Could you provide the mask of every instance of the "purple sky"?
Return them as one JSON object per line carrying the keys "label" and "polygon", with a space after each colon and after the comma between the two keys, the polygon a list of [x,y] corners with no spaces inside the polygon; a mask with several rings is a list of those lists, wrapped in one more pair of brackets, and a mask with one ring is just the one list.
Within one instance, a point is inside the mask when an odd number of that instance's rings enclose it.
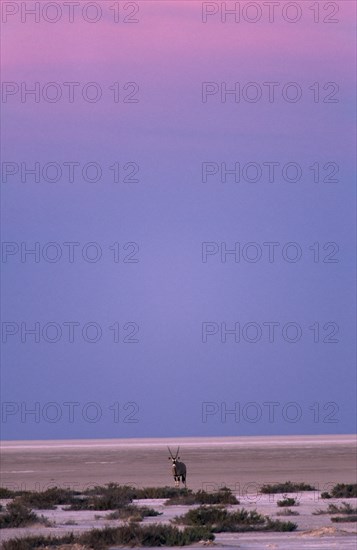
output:
{"label": "purple sky", "polygon": [[[37,2],[2,2],[2,11],[2,361],[2,439],[342,433],[355,432],[355,162],[355,2],[318,2],[319,10],[311,11],[312,1],[278,2],[270,23],[267,2],[237,2],[241,22],[221,12],[221,2],[147,0],[138,2],[97,2],[83,15],[84,1],[74,10],[72,24],[65,4],[39,2],[38,22],[21,7],[33,8]],[[39,162],[40,182],[24,171]],[[24,249],[37,246],[40,257],[24,254]],[[39,327],[39,342],[24,329]],[[113,21],[112,5],[119,5],[119,22]],[[222,166],[237,171],[224,180]],[[240,88],[240,96],[224,95],[224,91]],[[37,85],[39,97],[23,92]],[[272,342],[268,323],[277,322]],[[118,182],[114,182],[114,164],[120,167]],[[224,327],[238,330],[224,339]],[[99,182],[93,182],[98,165],[102,173]],[[98,90],[103,94],[97,102],[89,101]],[[221,254],[236,247],[237,256]],[[99,328],[98,342],[88,342]],[[75,181],[69,181],[70,162],[72,166]],[[85,21],[94,17],[99,8],[97,23]],[[97,263],[89,260],[101,252]],[[236,415],[225,413],[235,407]]]}

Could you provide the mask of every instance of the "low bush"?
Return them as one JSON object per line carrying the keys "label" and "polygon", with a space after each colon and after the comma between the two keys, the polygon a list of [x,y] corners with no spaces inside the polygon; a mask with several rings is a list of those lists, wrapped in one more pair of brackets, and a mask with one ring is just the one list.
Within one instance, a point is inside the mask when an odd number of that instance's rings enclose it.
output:
{"label": "low bush", "polygon": [[267,518],[267,524],[263,531],[287,532],[290,532],[296,530],[297,526],[298,525],[294,523],[289,521],[287,522],[283,522],[279,520],[272,520],[269,518]]}
{"label": "low bush", "polygon": [[175,522],[193,526],[205,526],[209,525],[215,527],[226,527],[238,525],[255,525],[264,523],[265,518],[254,510],[249,512],[243,508],[241,510],[230,512],[226,509],[220,506],[200,506],[200,507],[190,510],[185,514],[176,518],[175,517]]}
{"label": "low bush", "polygon": [[17,491],[11,490],[7,488],[3,487],[0,487],[0,499],[7,499],[14,498],[23,494],[27,492],[22,490]]}
{"label": "low bush", "polygon": [[169,499],[165,504],[168,505],[191,505],[195,504],[206,505],[222,504],[229,505],[240,504],[236,497],[232,494],[231,490],[227,488],[223,488],[218,491],[211,493],[201,490],[200,490],[195,493],[190,491],[186,494],[176,496]]}
{"label": "low bush", "polygon": [[54,487],[41,492],[33,491],[24,491],[21,496],[17,497],[19,501],[26,506],[37,509],[54,509],[56,505],[69,504],[73,503],[77,501],[80,493],[69,489],[65,489]]}
{"label": "low bush", "polygon": [[106,516],[106,519],[114,520],[116,519],[136,521],[142,521],[146,517],[152,517],[161,515],[161,513],[153,509],[146,506],[141,506],[143,507],[132,505],[128,505],[112,512]]}
{"label": "low bush", "polygon": [[214,536],[209,529],[202,527],[188,528],[181,530],[176,527],[168,525],[154,525],[140,526],[134,523],[115,528],[95,529],[78,537],[78,542],[96,550],[102,550],[114,545],[126,545],[138,547],[171,546],[182,546],[205,540],[213,540]]}
{"label": "low bush", "polygon": [[341,523],[353,522],[357,522],[357,515],[350,515],[348,516],[344,516],[332,517],[330,518],[332,522]]}
{"label": "low bush", "polygon": [[350,503],[344,502],[343,501],[341,505],[340,506],[332,504],[329,505],[328,508],[327,512],[330,514],[338,513],[339,514],[345,514],[349,515],[352,514],[357,514],[357,507],[353,507]]}
{"label": "low bush", "polygon": [[124,485],[119,485],[115,483],[110,483],[104,486],[96,486],[90,489],[86,490],[83,494],[87,496],[104,496],[110,493],[121,494],[123,498],[131,500],[136,499],[150,499],[169,498],[177,496],[186,495],[190,492],[189,490],[184,488],[164,487],[154,487],[140,488]]}
{"label": "low bush", "polygon": [[278,514],[275,515],[280,516],[295,516],[299,515],[299,512],[290,509],[290,508],[286,508],[282,510],[276,513]]}
{"label": "low bush", "polygon": [[331,494],[332,498],[356,498],[357,496],[357,484],[338,484],[332,489]]}
{"label": "low bush", "polygon": [[223,532],[268,531],[272,530],[289,531],[296,529],[296,525],[289,522],[281,522],[278,520],[271,520],[269,517],[259,514],[256,510],[248,511],[243,508],[239,510],[230,512],[223,507],[211,506],[203,506],[190,510],[182,516],[175,518],[174,522],[192,526],[209,526],[214,533]]}
{"label": "low bush", "polygon": [[323,515],[328,513],[327,510],[318,509],[313,512],[312,511],[312,515]]}
{"label": "low bush", "polygon": [[7,504],[5,512],[0,513],[0,528],[12,528],[23,527],[37,522],[41,520],[33,511],[19,502],[14,501]]}
{"label": "low bush", "polygon": [[278,500],[277,502],[277,506],[279,507],[283,507],[296,506],[298,505],[296,498],[287,497],[285,494],[284,497],[282,500]]}
{"label": "low bush", "polygon": [[62,545],[67,544],[71,544],[75,543],[75,538],[73,534],[71,534],[56,538],[58,537],[33,536],[21,538],[16,538],[5,541],[2,544],[2,550],[32,550],[38,548],[55,548]]}
{"label": "low bush", "polygon": [[3,542],[2,550],[32,550],[38,548],[55,548],[66,544],[79,545],[96,550],[105,550],[111,546],[116,545],[124,545],[136,547],[173,546],[182,546],[192,544],[201,541],[210,541],[214,540],[214,536],[209,529],[202,527],[190,527],[182,530],[170,525],[154,525],[140,526],[136,524],[129,524],[115,528],[94,529],[85,533],[76,535],[72,534],[59,537],[34,536],[22,538],[16,538]]}
{"label": "low bush", "polygon": [[325,492],[321,492],[321,499],[342,498],[357,498],[357,484],[336,484],[330,492],[331,493]]}
{"label": "low bush", "polygon": [[[168,499],[167,504],[184,504],[188,505],[193,504],[240,504],[232,493],[230,489],[225,487],[214,493],[209,493],[200,489],[197,493],[185,488],[163,487],[156,487],[138,488],[130,486],[121,486],[114,483],[111,483],[105,486],[96,486],[84,492],[85,497],[90,497],[117,498],[122,498],[123,501],[128,503],[135,499]],[[87,503],[92,501],[83,498],[83,507]]]}
{"label": "low bush", "polygon": [[283,483],[269,484],[263,485],[260,490],[261,493],[266,494],[289,493],[304,491],[312,491],[317,490],[312,486],[305,483],[299,483],[288,481]]}
{"label": "low bush", "polygon": [[339,514],[350,515],[357,514],[357,507],[353,507],[350,503],[344,502],[339,506],[334,504],[330,504],[326,510],[319,509],[312,513],[314,514],[312,515],[334,514]]}
{"label": "low bush", "polygon": [[70,510],[97,510],[101,511],[118,509],[126,506],[131,503],[133,497],[131,488],[127,486],[121,486],[114,484],[110,484],[104,487],[97,487],[86,492],[84,497],[75,499],[67,509]]}
{"label": "low bush", "polygon": [[95,486],[84,491],[82,494],[86,496],[104,496],[115,493],[116,495],[120,495],[128,499],[132,499],[136,489],[131,486],[125,485],[120,485],[116,483],[110,483],[103,486]]}

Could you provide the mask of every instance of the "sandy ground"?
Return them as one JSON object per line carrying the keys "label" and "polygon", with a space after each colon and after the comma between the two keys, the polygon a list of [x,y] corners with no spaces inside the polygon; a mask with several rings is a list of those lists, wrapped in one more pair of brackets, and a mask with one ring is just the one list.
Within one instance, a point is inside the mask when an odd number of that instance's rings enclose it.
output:
{"label": "sandy ground", "polygon": [[[283,495],[260,495],[257,490],[260,484],[287,481],[302,481],[312,484],[319,490],[298,494],[298,516],[279,519],[293,521],[298,524],[298,531],[291,533],[270,533],[216,534],[216,548],[303,550],[357,550],[356,523],[332,523],[329,515],[313,515],[314,510],[327,507],[327,502],[320,499],[320,491],[327,490],[337,483],[356,483],[356,455],[355,438],[351,436],[323,436],[317,437],[277,438],[240,438],[168,440],[101,441],[49,442],[10,442],[2,444],[2,468],[1,485],[9,488],[44,489],[52,485],[73,487],[80,490],[92,485],[112,482],[135,484],[140,487],[172,484],[166,445],[181,444],[181,459],[186,462],[189,474],[189,488],[215,490],[224,485],[229,486],[240,501],[240,506],[274,517],[279,510],[275,502]],[[119,524],[116,520],[107,520],[104,512],[87,511],[71,512],[59,508],[40,512],[56,524],[52,527],[37,526],[21,529],[2,529],[0,535],[2,540],[32,534],[60,534]],[[174,517],[185,512],[189,508],[182,506],[165,506],[163,500],[147,500],[144,502],[162,512],[161,516],[145,519],[145,523],[156,522],[167,522]],[[349,499],[350,504],[357,506],[357,499]]]}
{"label": "sandy ground", "polygon": [[1,447],[2,463],[1,484],[6,487],[33,490],[42,490],[52,485],[65,486],[82,490],[92,485],[112,482],[142,486],[160,486],[172,484],[168,458],[167,443],[173,447],[180,444],[180,454],[188,469],[188,486],[193,489],[215,490],[224,484],[242,495],[256,492],[262,484],[288,480],[309,482],[322,491],[339,482],[352,482],[356,476],[356,440],[354,436],[299,436],[297,437],[207,438],[167,440],[123,440],[35,442],[4,442]]}

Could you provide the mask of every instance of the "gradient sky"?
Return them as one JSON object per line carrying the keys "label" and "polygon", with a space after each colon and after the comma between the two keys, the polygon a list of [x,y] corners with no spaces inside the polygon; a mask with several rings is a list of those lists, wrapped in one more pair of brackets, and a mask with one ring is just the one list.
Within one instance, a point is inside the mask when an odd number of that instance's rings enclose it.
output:
{"label": "gradient sky", "polygon": [[[103,17],[96,23],[85,22],[80,10],[69,24],[62,2],[63,18],[55,24],[29,16],[21,23],[20,2],[10,2],[20,10],[6,19],[2,2],[2,81],[6,83],[58,83],[65,94],[64,82],[79,82],[74,102],[21,100],[20,93],[2,99],[2,162],[32,165],[98,162],[104,173],[99,183],[84,181],[80,174],[70,183],[65,171],[60,182],[21,180],[19,173],[2,180],[2,242],[31,245],[55,242],[64,254],[59,262],[21,260],[20,253],[2,256],[2,439],[18,439],[341,433],[355,432],[355,185],[355,3],[347,0],[331,3],[339,8],[336,24],[322,21],[332,17],[326,2],[320,2],[319,22],[315,23],[310,1],[299,1],[302,19],[294,24],[283,19],[284,0],[279,3],[272,23],[265,9],[258,23],[222,21],[220,11],[202,23],[202,1],[147,1],[120,3],[120,22],[113,22],[112,2],[100,1]],[[260,182],[221,182],[218,174],[202,182],[202,163],[274,163],[297,162],[303,173],[299,182],[286,182],[278,169],[274,183],[264,175]],[[232,336],[223,344],[219,333],[202,342],[202,323],[261,324],[269,321],[298,323],[303,333],[297,343],[288,343],[278,331],[275,341],[235,342]],[[102,339],[88,344],[78,331],[72,344],[64,331],[58,343],[21,339],[21,325],[73,322],[96,322],[102,327]],[[266,92],[258,103],[234,102],[231,95],[224,104],[219,93],[201,102],[202,82],[226,83],[229,88],[236,82],[278,82],[276,101],[269,103]],[[278,242],[276,261],[235,262],[231,255],[222,263],[219,252],[202,261],[202,242],[240,244]],[[109,166],[117,162],[122,168],[130,161],[139,165],[138,182],[114,182]],[[104,94],[97,103],[86,102],[79,93],[86,82],[97,82]],[[283,99],[280,91],[286,82],[297,82],[303,91],[301,100],[293,104]],[[288,242],[300,243],[303,256],[295,264],[282,259],[281,249]],[[87,242],[98,242],[103,256],[97,263],[85,261],[80,252]],[[137,343],[122,342],[128,321],[138,324]],[[137,104],[121,102],[131,90],[122,89],[130,81],[138,84]],[[321,180],[328,174],[322,167],[330,161],[340,166],[334,182]],[[333,88],[322,89],[327,82],[338,83],[337,103],[322,101]],[[65,242],[80,242],[73,264],[67,260]],[[323,262],[332,249],[322,250],[328,242],[338,243],[337,262]],[[121,261],[135,248],[122,249],[128,242],[137,242],[136,264]],[[117,321],[121,327],[120,342],[115,344],[110,326]],[[322,342],[336,324],[340,328],[335,343]],[[125,23],[123,19],[138,5],[137,23]],[[320,164],[321,182],[314,182],[310,165]],[[115,104],[110,86],[119,81],[120,101]],[[321,96],[316,103],[309,87],[319,82]],[[120,262],[113,262],[112,245],[120,242]],[[320,242],[321,256],[316,263],[310,246]],[[314,341],[311,325],[320,325],[319,343]],[[223,413],[236,406],[242,413],[240,418]],[[267,401],[277,403],[269,422]],[[10,326],[20,328],[17,334],[5,336]],[[257,422],[250,421],[256,411],[263,411]],[[71,422],[68,403],[76,403]],[[38,417],[24,413],[37,407]],[[202,417],[202,408],[213,413]]]}

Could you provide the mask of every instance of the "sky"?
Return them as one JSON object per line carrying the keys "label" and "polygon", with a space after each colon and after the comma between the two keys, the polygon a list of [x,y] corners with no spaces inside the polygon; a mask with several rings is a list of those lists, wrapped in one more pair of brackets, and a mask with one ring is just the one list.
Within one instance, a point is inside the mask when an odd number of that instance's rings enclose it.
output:
{"label": "sky", "polygon": [[2,388],[1,439],[50,439],[354,433],[355,429],[355,159],[355,5],[354,1],[241,2],[161,1],[101,2],[1,2],[2,118],[1,175],[2,212]]}

